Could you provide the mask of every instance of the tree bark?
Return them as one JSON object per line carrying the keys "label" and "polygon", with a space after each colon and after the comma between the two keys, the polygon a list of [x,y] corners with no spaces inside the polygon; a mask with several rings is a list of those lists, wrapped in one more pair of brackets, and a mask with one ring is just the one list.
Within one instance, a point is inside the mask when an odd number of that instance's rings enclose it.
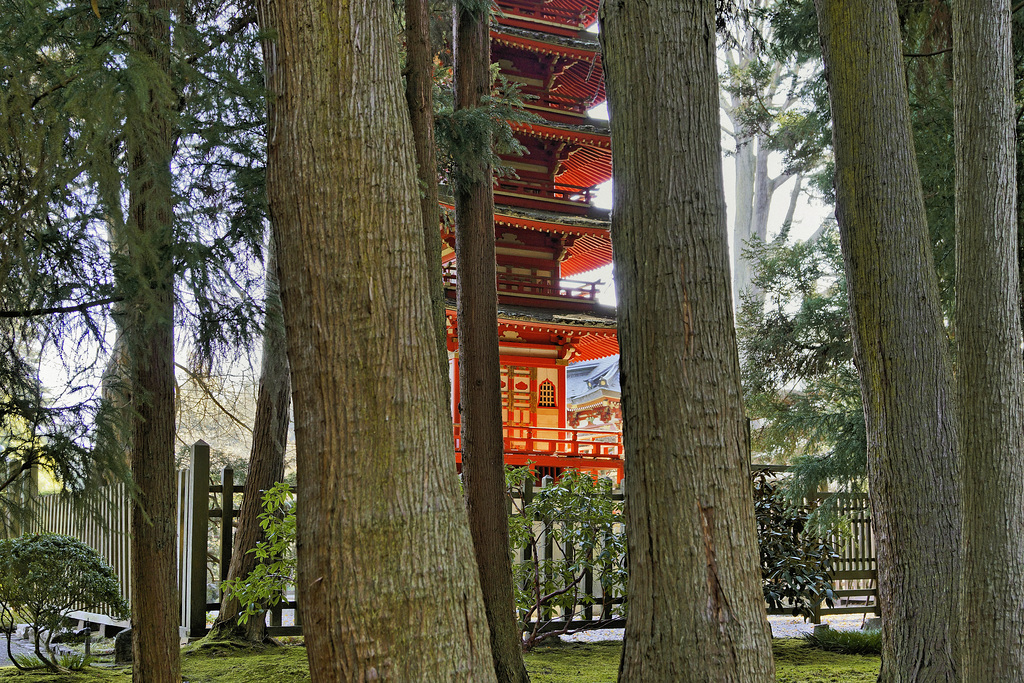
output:
{"label": "tree bark", "polygon": [[[267,537],[257,518],[262,511],[262,493],[283,480],[289,421],[289,411],[291,387],[284,326],[282,318],[276,250],[272,239],[268,250],[266,269],[265,318],[261,369],[249,464],[227,578],[233,580],[247,576],[256,568],[258,561],[252,550]],[[244,624],[239,623],[240,604],[229,592],[222,599],[219,613],[209,636],[212,640],[237,639],[261,644],[267,640],[265,613],[254,615]]]}
{"label": "tree bark", "polygon": [[446,341],[447,329],[445,298],[442,280],[440,216],[433,109],[433,53],[430,42],[430,0],[405,0],[406,72],[406,100],[409,111],[416,155],[420,202],[430,285],[430,296],[438,349],[438,362],[446,374],[448,365]]}
{"label": "tree bark", "polygon": [[[494,215],[491,167],[485,158],[474,168],[457,168],[454,189],[456,221],[457,305],[463,481],[470,526],[490,632],[494,668],[499,681],[518,682],[529,681],[522,655],[522,640],[516,618],[507,520],[498,338]],[[475,10],[458,0],[454,4],[454,51],[455,103],[457,111],[481,107],[490,90],[489,10]],[[489,149],[489,139],[480,149]]]}
{"label": "tree bark", "polygon": [[298,585],[312,681],[421,680],[494,681],[486,623],[464,507],[459,497],[443,377],[436,361],[410,123],[402,97],[391,7],[371,0],[278,3],[260,0],[276,37],[267,79],[274,100],[269,119],[268,192],[280,263],[282,299],[292,377],[298,473]]}
{"label": "tree bark", "polygon": [[954,681],[961,674],[959,639],[962,517],[956,403],[924,205],[911,132],[898,19],[894,0],[815,0],[832,109],[836,175],[837,214],[848,281],[855,360],[860,373],[867,434],[868,472],[876,543],[883,632],[881,681]]}
{"label": "tree bark", "polygon": [[718,83],[715,68],[715,3],[711,0],[624,0],[602,3],[600,20],[615,162],[612,228],[619,314],[624,425],[630,606],[620,672],[621,681],[732,681],[748,683],[774,681],[770,634],[762,595],[752,497],[747,473],[749,459],[730,291],[728,244],[719,142]]}
{"label": "tree bark", "polygon": [[162,0],[151,0],[139,6],[133,24],[136,39],[134,58],[151,73],[146,91],[128,99],[134,106],[128,111],[126,135],[129,163],[129,221],[125,231],[128,260],[120,265],[119,280],[127,295],[128,335],[127,345],[131,387],[131,472],[139,494],[131,508],[131,619],[133,627],[133,681],[180,683],[179,604],[175,572],[177,516],[174,440],[175,426],[174,393],[174,320],[173,219],[171,162],[176,135],[169,118],[173,103],[169,87],[171,32],[166,17],[171,8]]}
{"label": "tree bark", "polygon": [[954,119],[956,152],[956,311],[959,404],[961,421],[960,442],[964,471],[964,595],[965,637],[963,681],[1024,681],[1024,613],[1012,596],[1024,595],[1024,400],[1024,364],[1021,357],[1022,337],[1018,304],[1014,85],[1010,3],[1005,0],[960,0],[953,4]]}

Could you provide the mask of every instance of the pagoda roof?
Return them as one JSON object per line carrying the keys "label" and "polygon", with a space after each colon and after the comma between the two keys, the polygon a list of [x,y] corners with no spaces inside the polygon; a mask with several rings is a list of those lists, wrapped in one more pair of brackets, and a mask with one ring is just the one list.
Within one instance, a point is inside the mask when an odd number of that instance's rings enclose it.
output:
{"label": "pagoda roof", "polygon": [[522,47],[541,54],[550,54],[586,60],[600,59],[601,51],[600,44],[596,34],[583,33],[572,36],[565,36],[541,32],[534,30],[509,26],[498,25],[492,25],[490,33],[492,39],[512,46]]}
{"label": "pagoda roof", "polygon": [[[614,307],[600,306],[591,311],[583,312],[521,307],[499,304],[497,312],[499,335],[502,340],[529,343],[543,342],[570,347],[574,350],[572,360],[590,360],[618,354],[616,322]],[[446,304],[449,321],[449,338],[457,328],[454,324],[456,313],[454,301]]]}
{"label": "pagoda roof", "polygon": [[534,137],[570,142],[610,150],[611,146],[609,122],[598,119],[590,119],[591,123],[583,124],[561,124],[553,122],[543,121],[526,122],[522,121],[508,121],[514,131],[521,132]]}
{"label": "pagoda roof", "polygon": [[[496,204],[494,216],[495,226],[506,226],[534,231],[576,236],[567,249],[568,254],[561,263],[560,272],[563,278],[571,278],[575,275],[591,271],[611,263],[612,259],[612,250],[609,220],[604,218],[591,218],[566,214],[557,212],[514,208]],[[441,200],[441,206],[450,211],[455,211],[449,197]]]}
{"label": "pagoda roof", "polygon": [[544,55],[553,55],[573,61],[561,65],[546,96],[539,101],[542,111],[546,103],[556,109],[566,108],[571,111],[579,107],[590,108],[606,100],[602,59],[599,43],[595,39],[550,35],[530,30],[511,27],[490,30],[492,42]]}
{"label": "pagoda roof", "polygon": [[523,136],[569,143],[576,146],[560,164],[555,180],[562,185],[584,188],[592,188],[605,182],[611,178],[612,168],[610,133],[607,123],[594,120],[596,124],[557,124],[550,122],[527,122],[509,121],[512,130]]}
{"label": "pagoda roof", "polygon": [[621,393],[619,365],[619,355],[610,356],[593,360],[571,363],[566,370],[566,395],[570,410],[582,405],[591,403],[602,398],[618,398]]}
{"label": "pagoda roof", "polygon": [[495,13],[495,17],[498,22],[508,25],[536,27],[547,31],[571,34],[593,25],[597,20],[597,11],[600,0],[498,0],[500,11]]}

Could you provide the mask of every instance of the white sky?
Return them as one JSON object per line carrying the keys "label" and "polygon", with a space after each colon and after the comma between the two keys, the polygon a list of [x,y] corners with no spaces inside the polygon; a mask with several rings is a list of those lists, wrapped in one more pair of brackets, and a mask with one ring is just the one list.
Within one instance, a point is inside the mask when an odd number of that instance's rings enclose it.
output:
{"label": "white sky", "polygon": [[[790,241],[799,241],[811,236],[832,212],[832,207],[809,195],[804,191],[798,203],[790,233]],[[728,136],[723,133],[721,144],[723,149],[723,182],[726,199],[730,249],[732,249],[732,229],[734,212],[735,178],[733,158],[727,154],[731,146]],[[769,216],[769,238],[779,231],[787,210],[793,180],[779,188],[774,198]],[[576,281],[602,281],[606,283],[597,299],[603,304],[614,305],[616,301],[611,266],[573,276]],[[612,208],[612,182],[601,185],[593,203],[600,208]],[[607,120],[608,116],[606,103],[602,103],[588,112],[592,117]],[[769,173],[774,176],[782,170],[780,159],[775,155],[769,162]]]}

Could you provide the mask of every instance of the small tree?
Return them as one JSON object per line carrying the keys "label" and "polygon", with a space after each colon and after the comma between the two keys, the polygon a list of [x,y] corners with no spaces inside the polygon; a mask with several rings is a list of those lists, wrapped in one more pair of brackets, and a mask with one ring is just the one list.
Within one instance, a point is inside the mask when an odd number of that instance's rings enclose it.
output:
{"label": "small tree", "polygon": [[[19,669],[26,670],[45,668],[55,672],[63,670],[50,649],[51,637],[72,610],[88,610],[102,607],[113,615],[123,619],[129,609],[121,594],[115,572],[96,551],[75,538],[53,534],[40,534],[0,540],[0,626],[6,635],[8,655]],[[41,666],[26,666],[11,656],[11,638],[17,617],[27,620],[33,629],[35,653]]]}
{"label": "small tree", "polygon": [[[526,651],[545,638],[601,627],[604,622],[597,620],[573,626],[573,619],[595,600],[582,586],[588,574],[600,580],[606,608],[611,595],[624,595],[626,586],[625,541],[621,506],[613,502],[611,481],[602,478],[595,481],[589,474],[571,471],[566,473],[555,483],[540,490],[528,501],[523,497],[513,498],[513,509],[509,519],[510,545],[514,552],[522,547],[528,549],[528,558],[520,562],[513,561],[513,578],[519,627],[524,634],[523,646]],[[533,476],[527,467],[508,470],[506,477],[509,489],[522,488],[526,479]],[[564,625],[561,629],[541,631],[553,620],[555,609]],[[612,613],[619,617],[623,612],[621,600]],[[550,543],[553,552],[541,552],[544,543]]]}

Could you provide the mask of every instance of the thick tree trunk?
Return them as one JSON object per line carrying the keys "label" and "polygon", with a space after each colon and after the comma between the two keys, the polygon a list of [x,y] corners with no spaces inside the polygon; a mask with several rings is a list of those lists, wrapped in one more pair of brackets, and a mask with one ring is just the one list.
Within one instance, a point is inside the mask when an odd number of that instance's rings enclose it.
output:
{"label": "thick tree trunk", "polygon": [[956,148],[957,345],[959,402],[961,419],[960,442],[964,471],[964,589],[965,637],[963,681],[1024,681],[1024,612],[1011,596],[1024,596],[1024,415],[1024,369],[1018,299],[1013,74],[1010,3],[1006,0],[959,0],[953,4],[954,115]]}
{"label": "thick tree trunk", "polygon": [[715,47],[714,1],[622,0],[602,3],[601,32],[611,120],[614,167],[613,241],[618,299],[626,457],[627,536],[629,545],[629,615],[620,672],[621,681],[731,681],[749,683],[774,681],[770,636],[761,589],[753,505],[747,471],[749,464],[730,291],[728,243],[721,170]]}
{"label": "thick tree trunk", "polygon": [[[458,271],[457,304],[463,480],[472,537],[490,631],[495,672],[499,681],[516,683],[529,680],[522,655],[522,641],[515,614],[505,489],[504,454],[498,342],[494,220],[491,167],[483,158],[476,168],[458,168],[454,191],[456,218],[456,260]],[[490,52],[488,11],[471,11],[459,0],[454,5],[455,109],[479,108],[490,91]],[[489,141],[480,148],[489,148]]]}
{"label": "thick tree trunk", "polygon": [[409,110],[416,156],[421,208],[430,286],[430,293],[438,350],[438,361],[446,374],[447,368],[445,296],[442,281],[440,217],[433,109],[433,52],[430,42],[430,0],[405,0],[406,72],[406,102]]}
{"label": "thick tree trunk", "polygon": [[882,681],[954,681],[961,670],[959,641],[962,508],[954,388],[910,126],[900,35],[894,0],[816,0],[816,4],[831,102],[836,163],[837,216],[849,287],[855,359],[860,372],[868,442],[868,471],[876,542],[883,628]]}
{"label": "thick tree trunk", "polygon": [[[232,580],[248,576],[259,562],[251,551],[267,537],[257,518],[262,511],[262,492],[283,480],[288,431],[291,386],[278,280],[278,267],[275,246],[271,240],[266,265],[265,318],[261,370],[248,471],[243,488],[243,497],[227,578]],[[229,638],[261,643],[267,640],[264,613],[255,615],[241,625],[238,620],[241,605],[229,592],[222,599],[219,613],[209,636],[215,641]]]}
{"label": "thick tree trunk", "polygon": [[269,120],[268,191],[280,262],[282,298],[292,376],[298,473],[298,586],[313,681],[422,680],[494,680],[487,629],[465,512],[454,475],[453,447],[442,372],[436,360],[410,124],[401,91],[397,49],[390,6],[370,0],[278,3],[260,0],[261,11],[270,17],[275,41],[267,75],[274,102]]}
{"label": "thick tree trunk", "polygon": [[[168,118],[171,106],[167,81],[150,84],[148,92],[131,100],[137,107],[129,110],[126,135],[129,159],[129,220],[126,230],[127,263],[121,265],[120,284],[128,296],[127,345],[131,387],[131,471],[139,496],[132,506],[131,577],[131,617],[133,628],[133,681],[180,683],[179,608],[175,563],[177,513],[176,509],[174,375],[174,323],[173,218],[171,169],[175,132]],[[166,17],[170,7],[160,0],[151,0],[140,7],[133,28],[137,36],[138,59],[163,76],[170,73],[170,29]]]}

